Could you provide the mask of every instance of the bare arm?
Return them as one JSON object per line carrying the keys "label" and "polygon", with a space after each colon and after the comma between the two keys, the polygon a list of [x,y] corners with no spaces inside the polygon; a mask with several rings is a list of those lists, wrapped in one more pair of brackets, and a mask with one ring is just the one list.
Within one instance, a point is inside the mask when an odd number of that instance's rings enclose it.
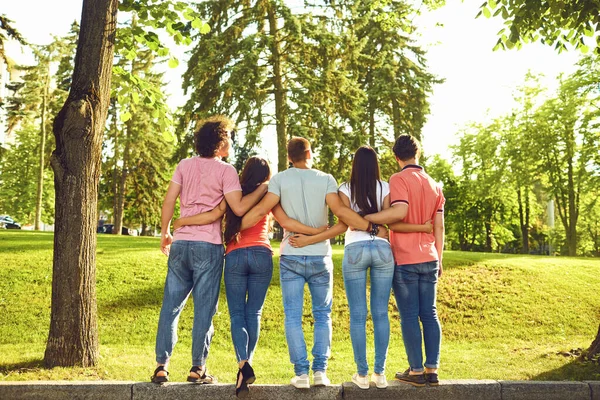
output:
{"label": "bare arm", "polygon": [[395,232],[413,232],[432,233],[433,229],[433,225],[430,219],[423,224],[411,224],[402,222],[398,222],[388,225],[389,229]]}
{"label": "bare arm", "polygon": [[444,215],[441,211],[435,215],[434,224],[433,230],[435,239],[435,246],[438,254],[439,262],[439,270],[438,275],[441,276],[442,274],[442,260],[444,245],[445,236]]}
{"label": "bare arm", "polygon": [[247,229],[255,225],[275,207],[279,202],[280,197],[270,192],[268,192],[262,199],[260,202],[244,215],[240,229],[240,231]]}
{"label": "bare arm", "polygon": [[272,210],[273,215],[279,224],[287,231],[292,232],[309,235],[316,235],[327,230],[327,225],[323,226],[324,227],[315,228],[305,225],[298,221],[289,217],[282,208],[280,204],[277,204]]}
{"label": "bare arm", "polygon": [[340,221],[335,225],[333,227],[313,236],[300,235],[296,235],[292,236],[289,240],[290,244],[294,247],[301,248],[309,245],[327,240],[337,236],[345,232],[348,227],[344,223]]}
{"label": "bare arm", "polygon": [[221,218],[224,214],[226,210],[227,204],[224,199],[219,205],[212,210],[207,212],[200,213],[189,217],[183,217],[178,219],[174,221],[173,226],[175,231],[183,226],[194,225],[207,225],[212,223]]}
{"label": "bare arm", "polygon": [[326,202],[329,207],[334,214],[348,226],[351,226],[358,230],[366,231],[369,229],[370,225],[369,221],[362,217],[351,209],[343,204],[340,197],[337,193],[330,193],[326,195]]}
{"label": "bare arm", "polygon": [[406,217],[408,210],[408,204],[404,203],[396,203],[391,207],[383,210],[377,213],[367,215],[365,218],[370,222],[382,225],[383,224],[392,224],[396,222],[400,221]]}
{"label": "bare arm", "polygon": [[171,181],[168,187],[162,207],[161,216],[161,251],[168,256],[170,252],[170,248],[172,241],[172,237],[170,231],[170,223],[174,213],[175,205],[181,189],[181,185],[178,184]]}
{"label": "bare arm", "polygon": [[253,192],[243,197],[241,191],[235,191],[225,194],[225,198],[228,204],[236,216],[243,217],[248,211],[260,201],[267,191],[268,187],[268,183],[263,183]]}

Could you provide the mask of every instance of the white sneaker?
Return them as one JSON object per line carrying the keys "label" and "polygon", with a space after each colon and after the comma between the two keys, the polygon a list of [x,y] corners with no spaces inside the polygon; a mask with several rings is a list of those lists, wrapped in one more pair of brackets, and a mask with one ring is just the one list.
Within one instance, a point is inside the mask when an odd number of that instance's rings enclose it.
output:
{"label": "white sneaker", "polygon": [[352,382],[362,389],[369,389],[370,385],[369,379],[368,376],[361,376],[357,373],[355,373],[352,377]]}
{"label": "white sneaker", "polygon": [[375,383],[377,388],[383,389],[388,387],[387,379],[386,379],[385,375],[379,375],[375,373],[374,372],[371,376],[371,380]]}
{"label": "white sneaker", "polygon": [[309,380],[309,376],[306,374],[301,374],[303,375],[296,376],[291,379],[291,385],[299,389],[309,389],[310,387]]}
{"label": "white sneaker", "polygon": [[315,386],[325,386],[330,385],[330,381],[327,377],[325,372],[321,371],[315,371],[313,377]]}

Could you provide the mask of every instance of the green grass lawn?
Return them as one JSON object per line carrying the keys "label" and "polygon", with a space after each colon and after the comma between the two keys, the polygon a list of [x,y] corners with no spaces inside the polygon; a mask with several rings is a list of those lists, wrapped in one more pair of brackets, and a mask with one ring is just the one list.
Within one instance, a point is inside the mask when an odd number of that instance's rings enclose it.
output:
{"label": "green grass lawn", "polygon": [[[600,317],[600,260],[587,258],[546,257],[475,253],[446,252],[445,271],[439,285],[438,306],[443,328],[442,361],[440,373],[442,379],[517,379],[562,380],[600,379],[600,367],[591,363],[581,363],[569,354],[572,349],[587,348],[596,334]],[[154,342],[166,269],[166,257],[160,253],[157,238],[98,236],[97,279],[97,297],[99,317],[100,361],[96,368],[45,369],[42,362],[49,324],[52,270],[52,234],[31,232],[3,231],[0,236],[0,380],[71,379],[75,380],[94,379],[147,381],[154,368]],[[263,314],[261,336],[254,363],[259,383],[288,383],[294,372],[288,358],[283,325],[283,313],[276,257],[274,274]],[[355,371],[349,334],[349,318],[341,274],[342,246],[334,249],[335,273],[332,356],[328,373],[334,383],[347,382]],[[229,333],[229,319],[223,286],[208,366],[221,382],[235,382],[236,363]],[[170,367],[172,381],[184,381],[191,363],[191,333],[193,305],[190,300],[180,319],[179,340]],[[407,366],[395,302],[391,298],[389,307],[392,329],[387,368],[388,379]],[[310,348],[312,341],[312,321],[308,294],[305,298],[305,334]],[[372,368],[373,350],[371,334],[368,359]]]}

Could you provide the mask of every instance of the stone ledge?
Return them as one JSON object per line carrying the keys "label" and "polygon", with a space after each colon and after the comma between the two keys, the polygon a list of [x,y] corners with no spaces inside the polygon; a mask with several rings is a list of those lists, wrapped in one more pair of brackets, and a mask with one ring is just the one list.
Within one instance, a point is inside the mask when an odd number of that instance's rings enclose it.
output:
{"label": "stone ledge", "polygon": [[[326,400],[359,399],[375,400],[379,399],[442,400],[522,400],[552,400],[556,399],[591,400],[600,400],[600,381],[570,382],[514,381],[474,380],[442,380],[437,387],[416,388],[396,381],[390,381],[388,389],[378,389],[373,386],[368,390],[361,389],[349,382],[325,387],[313,387],[307,390],[296,389],[289,385],[252,385],[249,400],[302,399]],[[0,399],[15,400],[45,399],[50,400],[69,399],[102,400],[106,399],[127,400],[150,399],[163,400],[236,399],[234,384],[198,385],[186,383],[170,383],[160,386],[149,383],[109,381],[5,381],[0,383]]]}
{"label": "stone ledge", "polygon": [[591,400],[600,400],[600,381],[583,381],[589,385],[591,392]]}
{"label": "stone ledge", "polygon": [[581,382],[557,382],[535,381],[499,381],[502,388],[502,400],[559,400],[563,399],[578,400],[592,400],[591,386],[587,383]]}
{"label": "stone ledge", "polygon": [[389,385],[387,389],[377,389],[372,382],[369,390],[360,389],[355,385],[349,382],[343,383],[343,399],[396,399],[425,400],[455,400],[459,399],[480,400],[501,400],[501,386],[497,381],[491,380],[441,380],[439,386],[427,387],[416,387],[395,381],[389,381]]}
{"label": "stone ledge", "polygon": [[36,400],[40,399],[57,400],[62,399],[85,400],[107,400],[111,399],[120,400],[131,400],[132,394],[132,382],[108,381],[13,381],[8,382],[0,382],[0,399],[7,400]]}

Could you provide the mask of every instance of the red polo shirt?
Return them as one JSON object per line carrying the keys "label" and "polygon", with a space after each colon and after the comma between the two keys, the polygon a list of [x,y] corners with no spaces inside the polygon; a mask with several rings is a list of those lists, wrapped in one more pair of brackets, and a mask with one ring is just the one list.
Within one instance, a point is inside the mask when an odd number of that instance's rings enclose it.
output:
{"label": "red polo shirt", "polygon": [[[429,220],[434,220],[436,213],[442,213],[445,201],[442,190],[430,176],[426,174],[421,166],[415,165],[408,165],[389,179],[391,205],[403,203],[408,205],[408,213],[402,222],[414,224],[423,224]],[[438,256],[435,246],[435,240],[433,232],[429,234],[419,232],[403,233],[391,232],[390,239],[396,265],[414,264],[438,260]]]}

